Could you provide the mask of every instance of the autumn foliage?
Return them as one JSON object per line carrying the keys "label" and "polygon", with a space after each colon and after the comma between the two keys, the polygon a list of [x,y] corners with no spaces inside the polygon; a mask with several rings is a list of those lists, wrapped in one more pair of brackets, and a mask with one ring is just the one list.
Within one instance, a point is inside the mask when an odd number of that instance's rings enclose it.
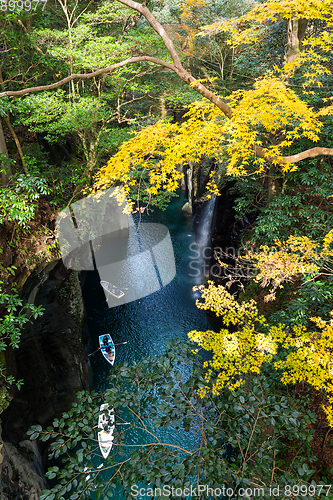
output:
{"label": "autumn foliage", "polygon": [[[141,131],[120,149],[116,156],[111,158],[106,168],[101,170],[96,181],[95,188],[100,189],[118,182],[123,183],[128,192],[142,189],[150,196],[164,190],[175,191],[181,176],[179,166],[187,166],[190,162],[195,164],[205,157],[218,159],[220,170],[209,187],[212,192],[216,192],[221,174],[229,176],[250,175],[266,175],[271,167],[284,174],[297,168],[296,164],[303,159],[324,154],[333,154],[333,149],[318,146],[303,151],[300,143],[314,144],[319,143],[325,117],[333,113],[333,108],[329,99],[324,99],[314,107],[309,104],[307,97],[314,94],[313,86],[322,87],[322,78],[329,73],[326,54],[330,53],[333,43],[331,30],[332,22],[331,2],[299,1],[273,1],[257,5],[242,17],[218,22],[198,30],[193,19],[194,6],[190,1],[182,4],[181,19],[192,26],[190,36],[205,36],[220,32],[228,33],[228,43],[235,47],[259,43],[263,31],[268,29],[267,23],[293,19],[296,27],[303,21],[305,28],[310,20],[318,20],[326,26],[317,36],[296,41],[288,40],[290,50],[295,52],[281,67],[273,67],[255,80],[252,88],[235,90],[226,97],[219,95],[214,87],[210,92],[205,86],[210,87],[212,80],[204,81],[185,75],[181,77],[204,98],[193,104],[181,124],[160,122]],[[303,89],[297,93],[292,80],[295,70]],[[171,48],[170,53],[175,61],[174,71],[181,75],[182,70]],[[123,0],[126,5],[132,6],[131,0]]]}
{"label": "autumn foliage", "polygon": [[[327,322],[319,318],[310,318],[318,330],[297,326],[289,328],[282,324],[275,326],[270,325],[263,315],[259,313],[256,302],[252,300],[239,302],[222,286],[209,282],[207,289],[202,285],[196,288],[201,292],[202,301],[197,300],[197,306],[201,309],[213,311],[222,321],[227,328],[223,328],[219,332],[209,331],[204,332],[194,331],[189,332],[189,338],[205,350],[212,351],[213,359],[204,363],[206,370],[206,386],[199,389],[202,397],[210,390],[211,385],[214,394],[218,394],[225,387],[234,390],[245,382],[247,377],[260,372],[265,362],[270,364],[273,369],[277,370],[283,383],[288,384],[300,382],[304,382],[316,389],[327,391],[329,404],[324,407],[330,425],[333,426],[333,364],[332,359],[333,319]],[[284,357],[278,359],[282,351]]]}

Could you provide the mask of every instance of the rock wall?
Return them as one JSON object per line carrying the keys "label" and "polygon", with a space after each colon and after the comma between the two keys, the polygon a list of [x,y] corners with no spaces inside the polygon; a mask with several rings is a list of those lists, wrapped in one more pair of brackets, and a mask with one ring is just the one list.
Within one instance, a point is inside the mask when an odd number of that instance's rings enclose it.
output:
{"label": "rock wall", "polygon": [[19,348],[6,353],[6,367],[18,379],[23,379],[24,383],[20,390],[15,389],[9,407],[1,414],[2,428],[2,439],[0,443],[0,481],[2,485],[0,491],[0,500],[36,500],[41,490],[46,487],[40,466],[38,475],[36,465],[37,450],[25,449],[31,445],[27,440],[26,432],[32,424],[40,424],[44,426],[70,408],[77,392],[88,389],[88,360],[83,343],[88,342],[88,338],[82,338],[84,314],[84,308],[78,272],[69,270],[64,267],[60,259],[40,268],[29,277],[25,284],[22,294],[24,301],[38,305],[42,305],[45,310],[43,316],[27,324],[22,334]]}
{"label": "rock wall", "polygon": [[82,325],[84,314],[84,308],[79,280],[77,271],[67,270],[63,265],[61,260],[50,264],[38,274],[30,277],[23,292],[24,298],[35,305],[42,305],[45,310],[43,316],[28,324],[23,331],[19,348],[10,354],[14,359],[15,369],[15,377],[24,381],[22,388],[15,391],[11,403],[1,416],[3,424],[3,436],[15,445],[24,439],[26,430],[34,423],[44,425],[56,416],[69,409],[77,391],[88,388],[87,357],[82,342]]}
{"label": "rock wall", "polygon": [[[42,475],[41,458],[36,442],[25,441],[20,444],[20,451],[13,445],[0,439],[0,496],[1,500],[38,500],[43,489],[47,487]],[[1,434],[1,425],[0,427],[0,436]]]}

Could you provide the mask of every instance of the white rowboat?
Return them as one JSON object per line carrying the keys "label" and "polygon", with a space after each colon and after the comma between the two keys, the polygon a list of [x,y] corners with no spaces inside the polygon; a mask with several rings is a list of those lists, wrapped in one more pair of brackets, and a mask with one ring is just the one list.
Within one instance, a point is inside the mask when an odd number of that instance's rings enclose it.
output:
{"label": "white rowboat", "polygon": [[118,299],[125,295],[125,293],[114,285],[106,281],[100,281],[101,284],[104,289],[105,290],[110,294]]}
{"label": "white rowboat", "polygon": [[115,422],[114,409],[109,410],[109,405],[106,403],[100,406],[100,409],[103,413],[100,414],[98,420],[98,428],[100,429],[98,433],[98,439],[99,445],[103,458],[107,458],[111,450],[113,443],[114,437],[113,435],[115,427]]}

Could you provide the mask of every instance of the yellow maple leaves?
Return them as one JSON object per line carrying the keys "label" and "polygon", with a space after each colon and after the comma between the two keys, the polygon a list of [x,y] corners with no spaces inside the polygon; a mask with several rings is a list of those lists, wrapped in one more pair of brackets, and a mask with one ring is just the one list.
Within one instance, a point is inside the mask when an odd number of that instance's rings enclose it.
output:
{"label": "yellow maple leaves", "polygon": [[199,35],[222,32],[228,32],[231,36],[229,43],[234,45],[238,45],[246,43],[253,43],[259,40],[261,34],[260,28],[265,26],[269,22],[275,22],[284,19],[317,19],[326,22],[329,27],[333,24],[333,19],[332,4],[330,0],[270,0],[264,3],[257,3],[251,10],[241,17],[231,19],[227,21],[223,20],[203,27]]}
{"label": "yellow maple leaves", "polygon": [[[163,191],[172,192],[176,190],[183,175],[182,167],[189,164],[198,165],[203,158],[212,157],[221,165],[210,177],[207,188],[210,192],[218,194],[218,183],[222,173],[231,176],[259,174],[266,175],[270,164],[284,173],[298,168],[291,162],[300,160],[285,155],[285,151],[290,151],[302,139],[318,142],[322,126],[321,117],[333,113],[332,104],[315,111],[300,98],[288,83],[288,78],[297,67],[304,65],[304,84],[321,85],[320,76],[329,71],[325,54],[333,49],[333,36],[330,29],[322,29],[316,36],[303,40],[302,50],[297,58],[280,69],[276,68],[257,80],[251,89],[235,91],[226,100],[228,109],[233,108],[227,119],[216,105],[204,99],[192,104],[182,124],[172,124],[161,121],[140,131],[129,141],[121,146],[119,151],[97,175],[94,186],[95,190],[122,184],[131,203],[143,193],[150,199]],[[285,19],[318,19],[329,27],[333,25],[333,13],[331,0],[270,0],[265,3],[258,3],[242,17],[207,27],[203,32],[229,31],[231,44],[253,43],[261,37],[261,29],[266,29],[267,23]],[[194,30],[196,25],[195,10],[210,7],[210,0],[184,0],[181,5],[181,16],[184,23],[189,22]],[[198,84],[198,80],[193,83],[194,89]]]}
{"label": "yellow maple leaves", "polygon": [[[201,309],[213,311],[228,329],[223,328],[218,332],[209,332],[192,331],[188,334],[189,338],[205,349],[212,352],[212,359],[203,364],[206,369],[205,384],[199,391],[202,397],[210,390],[216,395],[226,386],[232,391],[245,381],[246,377],[252,373],[259,373],[264,363],[270,363],[280,374],[282,384],[293,384],[304,382],[316,390],[325,391],[329,403],[323,406],[329,425],[333,427],[333,319],[326,321],[319,317],[310,318],[314,326],[308,329],[303,326],[288,327],[282,324],[271,326],[259,312],[255,301],[238,301],[222,286],[209,282],[207,287],[201,286],[194,288],[201,292],[201,300],[197,300],[197,306]],[[245,258],[245,262],[252,262],[259,272],[254,279],[263,286],[272,286],[268,299],[273,300],[276,289],[284,283],[304,273],[324,274],[333,274],[333,229],[319,241],[314,241],[305,236],[301,237],[290,236],[286,242],[276,241],[273,250],[266,246],[261,246],[259,252],[247,251]]]}
{"label": "yellow maple leaves", "polygon": [[[211,350],[213,354],[212,360],[203,364],[207,368],[206,379],[207,385],[214,376],[212,392],[217,395],[227,385],[232,391],[241,384],[240,376],[249,373],[259,373],[263,362],[270,362],[277,349],[277,342],[283,334],[277,327],[267,334],[256,330],[259,325],[265,329],[268,325],[264,317],[259,313],[254,300],[238,303],[232,295],[222,286],[216,286],[213,282],[209,282],[207,289],[203,286],[195,287],[201,294],[202,301],[196,300],[198,308],[215,312],[217,316],[222,317],[225,325],[231,327],[237,327],[237,331],[223,329],[218,333],[211,331],[204,332],[192,331],[188,334],[189,338],[197,343],[206,350]],[[201,397],[209,390],[209,385],[200,389]]]}
{"label": "yellow maple leaves", "polygon": [[178,181],[182,177],[182,173],[177,170],[177,163],[170,163],[168,157],[168,153],[172,147],[173,139],[177,126],[162,122],[158,122],[153,126],[146,127],[127,142],[123,143],[117,154],[112,157],[106,166],[101,169],[96,177],[94,185],[95,190],[105,189],[120,182],[128,199],[133,199],[133,195],[132,191],[147,182],[146,194],[156,194],[161,188],[173,192],[178,186]]}
{"label": "yellow maple leaves", "polygon": [[325,412],[330,426],[333,427],[333,347],[333,319],[327,322],[324,321],[320,318],[311,318],[320,331],[308,331],[304,328],[300,328],[287,335],[281,347],[292,349],[292,350],[285,359],[274,363],[275,368],[283,370],[281,381],[286,384],[301,382],[305,382],[314,388],[326,392],[330,404],[322,406]]}
{"label": "yellow maple leaves", "polygon": [[[294,61],[285,63],[283,70],[285,75],[288,77],[294,73],[296,69],[304,68],[302,75],[302,83],[304,88],[311,86],[323,87],[322,82],[319,80],[324,76],[330,75],[331,72],[328,64],[329,62],[329,55],[333,49],[333,34],[327,31],[323,31],[316,36],[302,41],[302,50]],[[332,112],[331,107],[321,109],[319,113],[323,115],[326,109],[326,114],[331,114]],[[333,15],[332,13],[331,22],[333,19]]]}
{"label": "yellow maple leaves", "polygon": [[[253,44],[260,43],[260,39],[269,23],[285,20],[319,20],[329,28],[333,26],[333,15],[332,2],[328,0],[269,0],[269,1],[255,5],[251,10],[241,17],[221,21],[202,27],[197,36],[204,36],[224,32],[229,34],[228,44],[235,46],[244,46],[244,44]],[[302,77],[304,86],[316,85],[321,86],[320,78],[324,75],[330,74],[330,69],[324,64],[328,62],[328,56],[333,50],[333,36],[330,30],[324,30],[302,41],[302,49],[294,60],[285,63],[281,73],[288,77],[292,75],[296,69],[304,65],[304,71]]]}
{"label": "yellow maple leaves", "polygon": [[246,262],[250,261],[257,268],[257,273],[254,280],[259,283],[264,287],[271,286],[269,293],[265,298],[266,302],[274,300],[277,288],[281,288],[284,282],[292,281],[295,278],[304,274],[314,274],[318,275],[322,272],[329,274],[333,274],[333,229],[323,239],[321,244],[319,241],[314,241],[305,236],[301,237],[290,236],[285,242],[275,241],[274,249],[267,246],[260,246],[257,252],[252,250],[248,251],[243,259],[239,259],[240,263],[244,260]]}
{"label": "yellow maple leaves", "polygon": [[[202,309],[214,311],[217,316],[222,317],[224,323],[230,329],[222,329],[218,332],[210,331],[191,331],[188,335],[190,339],[206,350],[211,351],[212,359],[203,363],[206,369],[205,384],[198,392],[202,398],[210,389],[213,394],[219,394],[224,387],[234,390],[242,384],[250,373],[259,373],[264,363],[271,363],[277,371],[281,373],[281,381],[285,384],[304,382],[318,390],[323,390],[328,394],[329,404],[324,407],[329,423],[333,428],[333,319],[327,322],[319,318],[311,318],[319,331],[308,330],[302,326],[288,328],[283,325],[273,326],[269,325],[264,317],[259,314],[255,301],[244,302],[237,302],[234,297],[221,286],[216,285],[212,282],[208,282],[208,287],[201,286],[194,289],[201,291],[201,301],[197,300],[197,306]],[[276,361],[275,355],[282,351],[286,354]]]}
{"label": "yellow maple leaves", "polygon": [[[319,139],[318,134],[322,126],[315,113],[306,103],[301,100],[293,90],[289,88],[282,80],[271,75],[267,75],[255,82],[253,90],[237,91],[232,94],[229,101],[234,110],[231,121],[226,124],[226,130],[230,135],[230,140],[228,150],[230,157],[227,168],[227,173],[231,174],[244,173],[250,160],[258,173],[262,172],[267,164],[263,158],[253,157],[253,144],[261,146],[268,158],[276,158],[273,162],[278,163],[278,158],[283,155],[284,148],[289,147],[300,137],[305,137],[315,142]],[[279,137],[278,144],[272,144],[273,138],[276,133]],[[284,170],[290,169],[290,165],[285,164]]]}
{"label": "yellow maple leaves", "polygon": [[[190,161],[193,165],[199,163],[203,157],[218,155],[221,141],[221,121],[225,120],[221,112],[207,101],[202,101],[193,104],[187,114],[188,120],[180,125],[161,121],[140,131],[131,139],[120,147],[118,153],[111,158],[106,166],[101,169],[95,180],[94,190],[104,189],[120,182],[124,187],[126,194],[131,198],[135,189],[144,189],[147,195],[157,195],[161,190],[174,191],[179,187],[179,182],[183,175],[181,167]],[[209,183],[211,193],[217,193],[217,186],[212,174]]]}
{"label": "yellow maple leaves", "polygon": [[[175,191],[183,174],[180,167],[189,163],[198,164],[203,158],[213,157],[222,161],[228,158],[225,168],[226,175],[240,175],[265,172],[267,161],[254,155],[253,144],[262,147],[267,158],[276,158],[272,161],[277,163],[285,147],[289,147],[302,136],[317,142],[321,124],[315,113],[281,80],[270,75],[255,82],[254,88],[246,91],[237,91],[231,94],[229,101],[234,110],[231,120],[227,119],[219,109],[206,99],[193,103],[185,116],[186,120],[180,125],[160,121],[140,131],[131,139],[122,145],[118,152],[99,173],[95,182],[95,189],[103,189],[115,183],[121,183],[125,188],[127,196],[133,190],[146,184],[146,194],[157,195],[160,190]],[[211,193],[218,194],[218,185],[212,175],[207,186]],[[278,144],[272,144],[272,136],[279,134]],[[287,170],[292,167],[286,163],[282,169]]]}

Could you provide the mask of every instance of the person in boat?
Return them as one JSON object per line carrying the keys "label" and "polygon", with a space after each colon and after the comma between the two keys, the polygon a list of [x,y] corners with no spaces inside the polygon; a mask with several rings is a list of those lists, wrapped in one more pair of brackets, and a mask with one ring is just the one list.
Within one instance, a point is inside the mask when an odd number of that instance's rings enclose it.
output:
{"label": "person in boat", "polygon": [[108,423],[104,423],[106,424],[103,424],[103,428],[104,432],[109,433],[110,431],[110,425],[109,427]]}
{"label": "person in boat", "polygon": [[110,415],[107,415],[106,417],[106,421],[109,426],[111,427],[113,424],[113,422]]}
{"label": "person in boat", "polygon": [[103,344],[104,346],[108,346],[108,337],[105,335],[103,338]]}
{"label": "person in boat", "polygon": [[109,361],[113,361],[114,357],[112,350],[110,346],[107,346],[105,350],[107,354],[108,359]]}

